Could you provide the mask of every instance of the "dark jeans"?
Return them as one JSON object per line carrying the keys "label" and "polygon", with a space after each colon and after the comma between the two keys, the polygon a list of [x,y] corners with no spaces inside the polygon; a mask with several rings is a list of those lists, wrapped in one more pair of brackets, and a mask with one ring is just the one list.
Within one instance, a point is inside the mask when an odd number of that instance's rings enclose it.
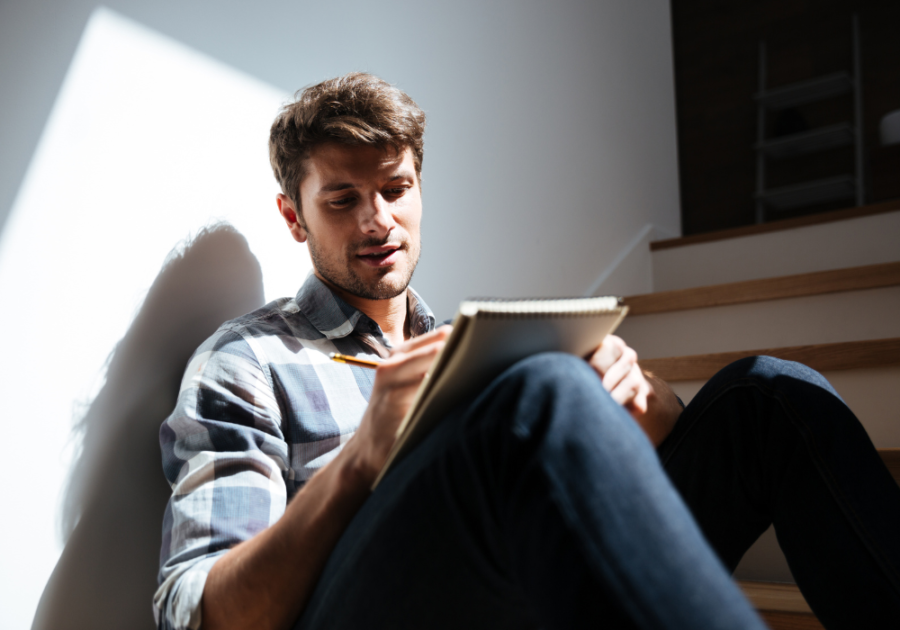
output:
{"label": "dark jeans", "polygon": [[856,419],[821,376],[802,366],[766,358],[743,359],[722,371],[697,395],[657,454],[630,416],[608,396],[588,364],[569,355],[547,354],[526,359],[503,374],[474,401],[454,412],[382,482],[340,538],[297,629],[422,628],[717,628],[764,628],[727,573],[772,521],[798,582],[820,619],[830,628],[878,628],[900,619],[900,535],[900,493]]}

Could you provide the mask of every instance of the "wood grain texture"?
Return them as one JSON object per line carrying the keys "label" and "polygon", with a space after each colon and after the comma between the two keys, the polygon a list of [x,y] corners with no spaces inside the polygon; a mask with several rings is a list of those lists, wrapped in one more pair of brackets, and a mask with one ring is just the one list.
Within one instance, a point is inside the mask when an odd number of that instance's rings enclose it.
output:
{"label": "wood grain texture", "polygon": [[771,630],[825,630],[824,627],[812,613],[795,613],[771,611],[758,611],[760,615]]}
{"label": "wood grain texture", "polygon": [[900,262],[879,264],[739,282],[632,296],[624,299],[629,308],[629,317],[653,313],[667,312],[814,295],[900,285]]}
{"label": "wood grain texture", "polygon": [[900,338],[884,339],[799,346],[674,357],[642,360],[640,364],[642,368],[667,381],[704,380],[708,379],[725,366],[739,359],[751,356],[764,355],[802,363],[818,371],[834,371],[889,366],[900,364]]}
{"label": "wood grain texture", "polygon": [[811,609],[795,584],[791,584],[751,581],[739,581],[738,584],[746,597],[757,610],[770,610],[782,612],[805,613],[811,613]]}
{"label": "wood grain texture", "polygon": [[886,202],[810,215],[766,223],[747,226],[651,242],[650,249],[654,251],[696,244],[797,228],[806,226],[832,222],[867,216],[900,210],[900,200],[892,200]]}

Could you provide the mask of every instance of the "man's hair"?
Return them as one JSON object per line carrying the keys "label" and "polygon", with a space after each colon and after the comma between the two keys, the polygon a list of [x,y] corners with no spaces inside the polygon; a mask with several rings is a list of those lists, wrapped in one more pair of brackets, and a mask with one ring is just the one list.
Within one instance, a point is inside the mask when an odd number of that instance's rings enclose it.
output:
{"label": "man's hair", "polygon": [[417,176],[421,177],[425,123],[425,114],[407,94],[383,80],[370,74],[356,72],[322,82],[298,91],[293,102],[283,107],[271,127],[269,143],[270,161],[276,178],[285,194],[299,206],[299,189],[304,173],[305,162],[313,148],[321,143],[334,142],[349,145],[365,145],[392,148],[400,152],[407,147],[412,148]]}

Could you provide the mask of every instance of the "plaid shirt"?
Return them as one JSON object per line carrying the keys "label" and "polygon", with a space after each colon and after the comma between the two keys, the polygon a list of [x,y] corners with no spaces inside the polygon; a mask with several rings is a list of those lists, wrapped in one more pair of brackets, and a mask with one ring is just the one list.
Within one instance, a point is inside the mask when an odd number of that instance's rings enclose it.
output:
{"label": "plaid shirt", "polygon": [[[208,572],[217,559],[236,544],[250,538],[279,520],[292,496],[320,468],[332,460],[358,426],[370,396],[374,375],[372,370],[331,362],[328,352],[378,358],[391,346],[374,320],[342,301],[315,276],[311,274],[295,297],[277,300],[254,312],[223,324],[191,357],[183,379],[176,407],[160,428],[160,439],[164,472],[173,490],[164,516],[158,589],[154,597],[154,615],[160,628],[198,628],[200,621],[200,600]],[[411,288],[408,292],[408,319],[413,337],[432,330],[436,324],[431,311]]]}

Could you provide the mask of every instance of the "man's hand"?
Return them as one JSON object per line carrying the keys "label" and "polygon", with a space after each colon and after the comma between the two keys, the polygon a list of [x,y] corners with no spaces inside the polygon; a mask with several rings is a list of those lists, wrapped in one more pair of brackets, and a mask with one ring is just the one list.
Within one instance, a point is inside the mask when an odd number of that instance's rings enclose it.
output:
{"label": "man's hand", "polygon": [[628,411],[641,427],[655,446],[659,446],[672,430],[682,410],[674,393],[666,383],[649,373],[643,372],[638,365],[636,352],[617,336],[608,335],[600,346],[587,360],[601,378],[604,388],[610,393],[611,397]]}
{"label": "man's hand", "polygon": [[235,546],[220,558],[209,572],[202,599],[203,629],[233,628],[276,629],[291,627],[303,609],[332,550],[349,522],[369,495],[371,484],[383,465],[395,439],[398,426],[413,401],[417,389],[452,328],[445,326],[404,343],[378,367],[369,404],[357,432],[334,459],[314,475],[288,504],[284,516],[273,525],[252,538]]}
{"label": "man's hand", "polygon": [[450,326],[442,326],[431,332],[409,340],[400,346],[377,368],[369,403],[358,430],[352,441],[359,454],[358,463],[362,472],[373,479],[382,468],[395,441],[398,427],[412,404],[417,390],[452,329]]}

